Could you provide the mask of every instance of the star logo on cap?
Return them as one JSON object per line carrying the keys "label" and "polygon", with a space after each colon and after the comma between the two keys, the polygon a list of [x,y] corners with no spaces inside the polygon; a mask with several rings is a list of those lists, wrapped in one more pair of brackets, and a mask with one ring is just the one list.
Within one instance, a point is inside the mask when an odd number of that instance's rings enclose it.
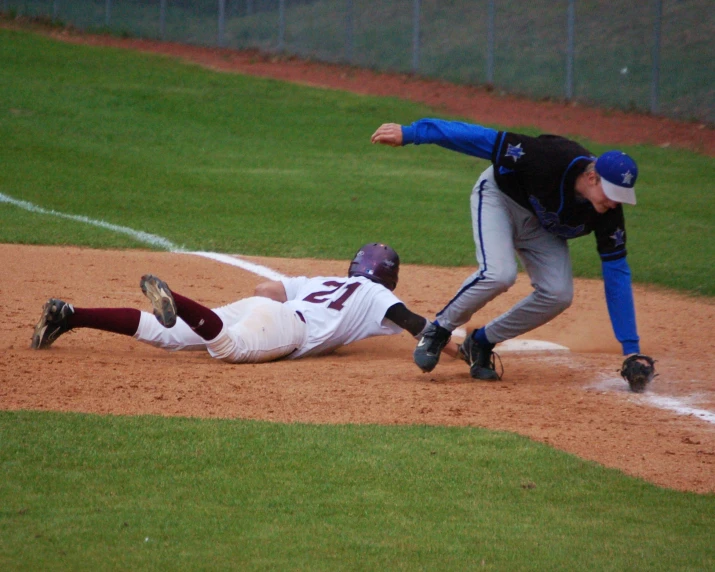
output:
{"label": "star logo on cap", "polygon": [[614,242],[614,246],[618,247],[624,245],[625,239],[625,232],[621,228],[617,228],[615,232],[610,237]]}
{"label": "star logo on cap", "polygon": [[632,180],[633,180],[633,174],[632,174],[629,169],[627,172],[622,175],[622,183],[625,185],[630,185]]}
{"label": "star logo on cap", "polygon": [[515,146],[510,144],[508,144],[507,150],[504,156],[513,158],[515,163],[519,158],[525,155],[525,151],[521,147],[521,142]]}

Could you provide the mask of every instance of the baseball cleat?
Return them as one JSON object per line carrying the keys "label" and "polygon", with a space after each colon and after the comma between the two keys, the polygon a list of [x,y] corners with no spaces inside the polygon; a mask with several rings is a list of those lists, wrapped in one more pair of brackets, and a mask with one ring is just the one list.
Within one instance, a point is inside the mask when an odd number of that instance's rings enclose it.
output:
{"label": "baseball cleat", "polygon": [[481,344],[474,339],[473,335],[469,334],[461,345],[460,350],[470,367],[470,374],[472,378],[487,381],[498,381],[502,377],[496,372],[495,355],[492,350],[494,346],[492,345],[488,346]]}
{"label": "baseball cleat", "polygon": [[413,359],[416,365],[424,372],[431,372],[436,366],[439,360],[441,352],[451,337],[450,331],[432,322],[423,333],[413,354]]}
{"label": "baseball cleat", "polygon": [[176,324],[177,318],[177,309],[175,301],[171,292],[167,284],[154,275],[147,274],[141,277],[140,286],[142,291],[152,304],[153,308],[153,312],[158,321],[165,327],[170,328]]}
{"label": "baseball cleat", "polygon": [[31,349],[46,349],[50,347],[58,337],[72,329],[69,325],[69,318],[74,312],[73,306],[61,300],[50,298],[43,306],[42,313],[40,318],[35,327],[31,343]]}

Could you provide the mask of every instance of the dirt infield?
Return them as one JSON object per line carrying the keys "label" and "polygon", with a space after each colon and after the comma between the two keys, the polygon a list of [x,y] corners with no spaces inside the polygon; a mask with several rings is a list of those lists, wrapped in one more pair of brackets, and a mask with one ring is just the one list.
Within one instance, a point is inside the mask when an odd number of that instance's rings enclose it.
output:
{"label": "dirt infield", "polygon": [[[610,327],[600,281],[578,280],[574,305],[557,319],[529,334],[528,338],[550,341],[571,347],[571,353],[501,353],[506,375],[501,383],[471,382],[465,365],[445,356],[433,374],[422,374],[410,360],[415,341],[407,334],[363,341],[327,357],[253,365],[226,365],[197,352],[168,353],[125,337],[84,329],[65,335],[48,351],[29,350],[30,336],[43,302],[52,295],[84,307],[149,307],[138,286],[139,277],[148,271],[159,275],[178,291],[214,307],[251,294],[260,277],[232,266],[184,254],[0,245],[1,292],[7,313],[0,325],[0,408],[89,412],[105,414],[142,414],[254,419],[283,422],[417,424],[485,427],[516,432],[574,454],[670,488],[700,492],[715,492],[715,425],[710,421],[654,406],[655,398],[715,413],[712,346],[715,305],[706,300],[683,297],[652,288],[636,287],[635,292],[643,350],[657,357],[660,375],[645,396],[630,394],[616,372],[622,358]],[[417,311],[431,316],[456,289],[470,268],[439,269],[405,265],[396,294]],[[287,274],[345,274],[346,262],[254,258],[249,260]],[[489,320],[527,292],[530,286],[521,275],[515,287],[479,313],[479,320]],[[437,271],[444,279],[438,286],[432,278]]]}

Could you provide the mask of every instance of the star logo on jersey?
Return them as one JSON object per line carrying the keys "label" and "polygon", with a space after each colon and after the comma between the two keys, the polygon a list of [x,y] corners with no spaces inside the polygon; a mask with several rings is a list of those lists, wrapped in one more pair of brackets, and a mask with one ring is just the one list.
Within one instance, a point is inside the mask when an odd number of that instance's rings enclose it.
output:
{"label": "star logo on jersey", "polygon": [[505,154],[506,157],[510,157],[514,159],[514,162],[525,155],[525,151],[521,147],[521,143],[515,146],[508,143],[507,150]]}
{"label": "star logo on jersey", "polygon": [[624,185],[628,185],[630,186],[633,179],[633,174],[632,174],[629,169],[626,173],[622,174],[622,182]]}
{"label": "star logo on jersey", "polygon": [[609,237],[614,240],[614,246],[618,247],[624,245],[625,241],[625,231],[620,228],[616,228],[618,229]]}

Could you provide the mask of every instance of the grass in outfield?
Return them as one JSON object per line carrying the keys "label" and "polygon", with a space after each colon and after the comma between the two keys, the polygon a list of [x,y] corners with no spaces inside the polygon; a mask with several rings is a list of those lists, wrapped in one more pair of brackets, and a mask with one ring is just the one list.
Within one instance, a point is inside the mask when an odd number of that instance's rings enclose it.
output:
{"label": "grass in outfield", "polygon": [[[468,202],[471,186],[487,163],[431,146],[397,149],[369,145],[369,136],[384,121],[407,122],[439,113],[401,100],[369,97],[205,70],[166,58],[115,50],[69,45],[24,32],[0,30],[0,164],[0,192],[57,211],[85,216],[154,233],[188,248],[258,255],[349,258],[358,244],[375,239],[393,244],[407,264],[472,265],[474,258]],[[626,207],[631,264],[636,280],[708,295],[715,295],[715,232],[711,182],[715,176],[713,159],[687,152],[639,146],[626,148],[640,163],[639,206]],[[0,241],[11,242],[125,247],[135,245],[126,238],[46,216],[23,214],[18,208],[0,202]],[[580,276],[598,276],[601,270],[592,235],[573,242],[575,272]],[[583,142],[598,154],[607,147]]]}
{"label": "grass in outfield", "polygon": [[715,565],[711,526],[715,515],[715,497],[668,491],[513,435],[465,428],[289,425],[230,420],[202,420],[0,411],[0,502],[0,568],[5,569],[158,569],[465,570],[477,568],[507,570],[708,570]]}

